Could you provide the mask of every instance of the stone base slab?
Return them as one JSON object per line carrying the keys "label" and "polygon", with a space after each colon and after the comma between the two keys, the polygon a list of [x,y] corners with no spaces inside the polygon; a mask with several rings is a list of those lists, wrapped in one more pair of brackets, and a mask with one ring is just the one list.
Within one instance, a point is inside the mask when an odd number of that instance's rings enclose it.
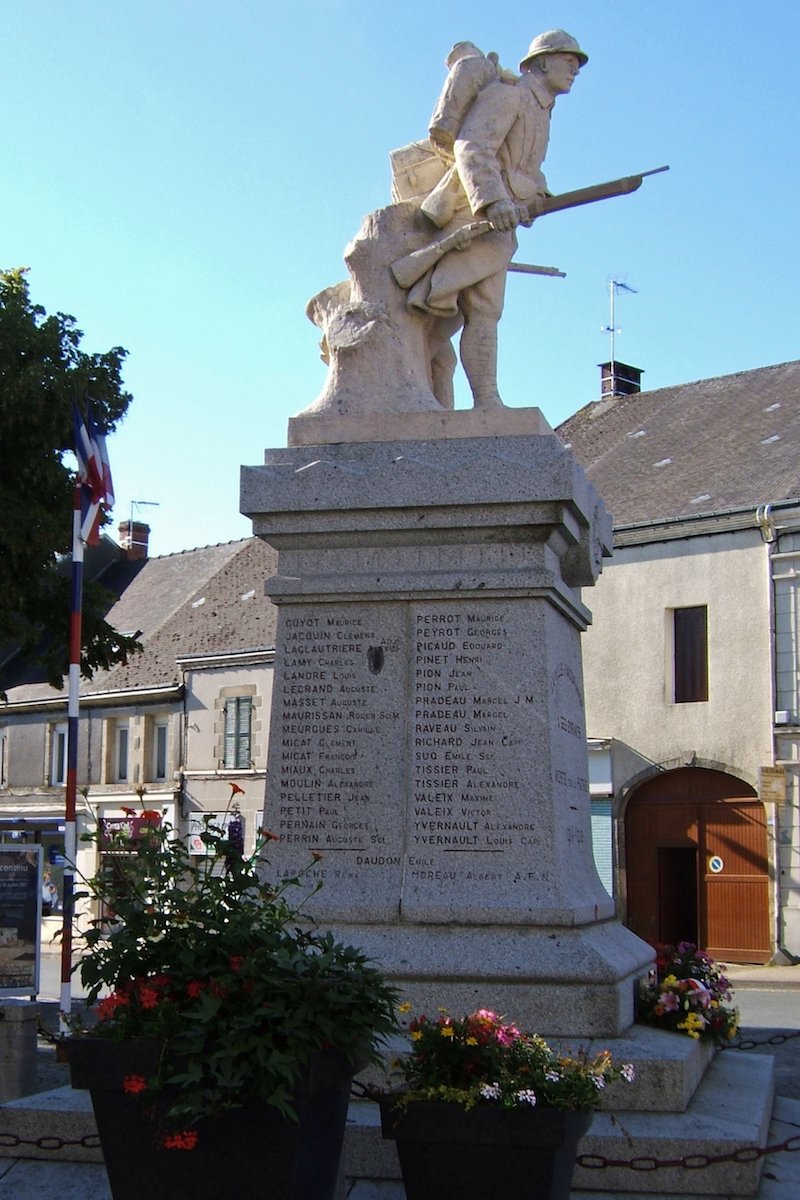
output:
{"label": "stone base slab", "polygon": [[343,443],[432,440],[443,438],[537,436],[554,432],[538,408],[502,408],[483,410],[478,409],[399,413],[386,412],[347,417],[334,413],[313,413],[301,414],[289,419],[287,442],[288,447],[339,444]]}
{"label": "stone base slab", "polygon": [[386,926],[329,922],[337,936],[362,948],[400,989],[402,999],[411,1003],[413,1012],[435,1012],[441,1007],[460,1014],[485,1006],[502,1013],[523,1028],[548,1031],[551,1036],[569,1038],[618,1037],[633,1025],[636,983],[651,967],[652,949],[615,920],[568,928],[450,926],[399,924]]}

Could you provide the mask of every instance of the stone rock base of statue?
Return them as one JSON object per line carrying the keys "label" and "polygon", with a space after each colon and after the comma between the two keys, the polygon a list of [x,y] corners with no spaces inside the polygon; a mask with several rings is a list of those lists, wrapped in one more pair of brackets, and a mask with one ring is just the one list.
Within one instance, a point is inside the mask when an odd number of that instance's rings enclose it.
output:
{"label": "stone rock base of statue", "polygon": [[301,446],[266,453],[265,466],[243,468],[242,509],[280,556],[267,590],[279,611],[264,823],[281,838],[270,850],[272,866],[287,876],[312,865],[307,878],[324,885],[308,906],[314,916],[376,957],[417,1011],[492,1006],[525,1026],[565,1036],[618,1035],[632,1024],[635,982],[649,967],[653,951],[617,921],[613,903],[598,879],[592,851],[580,636],[590,617],[579,593],[596,579],[610,540],[610,517],[579,467],[553,433]]}

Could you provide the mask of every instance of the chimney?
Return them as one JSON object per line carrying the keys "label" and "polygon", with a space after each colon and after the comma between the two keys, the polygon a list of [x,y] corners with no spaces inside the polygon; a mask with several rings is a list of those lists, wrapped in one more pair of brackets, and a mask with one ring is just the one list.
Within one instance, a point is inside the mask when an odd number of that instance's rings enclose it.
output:
{"label": "chimney", "polygon": [[119,543],[125,559],[129,560],[138,560],[147,559],[150,528],[146,523],[135,521],[122,521],[119,526]]}
{"label": "chimney", "polygon": [[641,391],[641,382],[642,370],[619,361],[615,361],[600,364],[601,376],[601,399],[616,395],[627,395],[636,394]]}

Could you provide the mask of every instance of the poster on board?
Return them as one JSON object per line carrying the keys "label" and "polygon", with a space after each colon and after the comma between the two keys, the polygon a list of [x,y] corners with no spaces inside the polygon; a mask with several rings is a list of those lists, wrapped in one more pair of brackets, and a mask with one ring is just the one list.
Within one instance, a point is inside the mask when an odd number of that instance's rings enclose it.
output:
{"label": "poster on board", "polygon": [[14,847],[0,844],[0,995],[37,995],[39,985],[42,867],[42,846]]}

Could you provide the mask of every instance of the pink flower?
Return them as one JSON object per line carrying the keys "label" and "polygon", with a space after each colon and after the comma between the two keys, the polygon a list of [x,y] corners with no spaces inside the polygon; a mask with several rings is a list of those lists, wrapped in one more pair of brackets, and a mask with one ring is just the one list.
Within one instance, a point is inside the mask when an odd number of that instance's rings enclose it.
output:
{"label": "pink flower", "polygon": [[505,1046],[510,1046],[520,1035],[520,1031],[512,1024],[507,1026],[502,1026],[497,1030],[496,1039],[499,1044]]}
{"label": "pink flower", "polygon": [[667,1012],[676,1011],[679,1009],[680,1005],[679,997],[675,994],[670,992],[665,992],[660,995],[659,1002],[663,1010]]}

